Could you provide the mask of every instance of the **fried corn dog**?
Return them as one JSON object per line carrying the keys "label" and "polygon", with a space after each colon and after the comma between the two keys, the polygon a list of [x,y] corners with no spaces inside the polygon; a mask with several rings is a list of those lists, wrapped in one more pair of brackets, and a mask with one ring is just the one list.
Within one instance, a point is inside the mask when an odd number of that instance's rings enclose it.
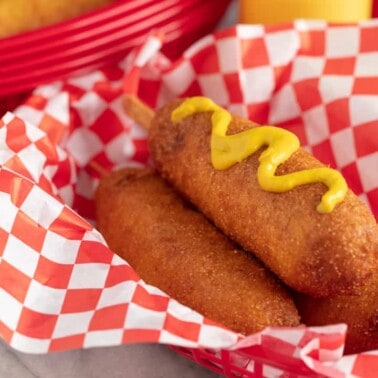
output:
{"label": "fried corn dog", "polygon": [[0,38],[6,37],[35,29],[63,21],[85,13],[110,3],[115,0],[78,0],[71,2],[64,0],[0,0]]}
{"label": "fried corn dog", "polygon": [[[315,210],[327,187],[322,183],[303,185],[281,193],[275,193],[261,188],[256,177],[260,162],[259,158],[264,148],[227,169],[221,170],[215,169],[211,161],[212,111],[199,112],[175,122],[171,121],[172,113],[183,101],[175,99],[158,111],[152,121],[149,131],[149,146],[157,171],[188,199],[221,230],[245,249],[253,253],[291,288],[315,297],[356,294],[373,272],[373,263],[378,253],[378,229],[375,219],[367,207],[349,189],[344,199],[331,212],[324,214]],[[277,167],[276,176],[323,166],[317,159],[300,147],[288,160]],[[252,122],[233,115],[227,131],[228,135],[239,133],[257,127]]]}
{"label": "fried corn dog", "polygon": [[346,323],[348,328],[345,346],[345,354],[360,353],[366,351],[378,349],[378,274],[376,273],[367,283],[359,296],[340,296],[332,298],[313,298],[303,295],[299,295],[296,299],[296,303],[303,322],[309,326],[318,326],[341,323]]}
{"label": "fried corn dog", "polygon": [[239,333],[248,334],[261,330],[266,326],[295,326],[299,324],[299,318],[291,296],[272,274],[253,258],[240,250],[201,215],[186,203],[158,176],[147,169],[126,169],[109,175],[101,180],[95,198],[98,228],[111,248],[118,254],[123,257],[146,282],[159,288],[175,299],[215,321]]}

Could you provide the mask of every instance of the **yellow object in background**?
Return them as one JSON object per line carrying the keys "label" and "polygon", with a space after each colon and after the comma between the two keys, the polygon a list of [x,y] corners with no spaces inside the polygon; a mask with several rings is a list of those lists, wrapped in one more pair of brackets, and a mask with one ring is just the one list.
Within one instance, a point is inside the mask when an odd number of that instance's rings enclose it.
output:
{"label": "yellow object in background", "polygon": [[240,0],[239,19],[241,23],[257,23],[268,24],[292,21],[299,18],[323,19],[330,22],[344,23],[347,22],[355,22],[370,18],[372,13],[372,0]]}
{"label": "yellow object in background", "polygon": [[83,14],[115,1],[116,0],[76,0],[72,1],[66,0],[0,0],[0,38],[6,37],[60,22]]}

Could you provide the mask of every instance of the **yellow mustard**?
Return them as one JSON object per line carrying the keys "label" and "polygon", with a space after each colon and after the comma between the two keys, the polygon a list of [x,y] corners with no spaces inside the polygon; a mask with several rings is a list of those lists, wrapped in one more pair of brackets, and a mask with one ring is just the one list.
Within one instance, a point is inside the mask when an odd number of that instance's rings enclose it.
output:
{"label": "yellow mustard", "polygon": [[231,114],[208,98],[199,96],[190,98],[181,103],[171,114],[171,122],[177,122],[193,114],[200,112],[212,112],[212,132],[210,144],[211,148],[211,162],[215,169],[221,170],[226,169],[243,160],[263,147],[268,147],[260,154],[257,176],[258,182],[262,189],[273,192],[282,192],[290,190],[297,186],[318,182],[325,184],[328,188],[316,210],[321,213],[330,213],[336,205],[343,200],[347,191],[347,185],[344,178],[339,172],[327,167],[315,168],[278,176],[275,173],[279,165],[288,159],[296,151],[300,148],[300,143],[296,135],[282,128],[271,126],[260,126],[235,134],[227,135],[227,130],[232,118]]}

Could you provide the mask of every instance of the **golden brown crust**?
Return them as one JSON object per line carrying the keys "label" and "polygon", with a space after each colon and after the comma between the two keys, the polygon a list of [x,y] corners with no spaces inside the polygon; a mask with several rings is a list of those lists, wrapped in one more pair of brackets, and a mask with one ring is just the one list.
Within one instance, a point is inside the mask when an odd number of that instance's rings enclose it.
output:
{"label": "golden brown crust", "polygon": [[298,295],[296,301],[302,320],[306,325],[313,326],[318,326],[341,323],[346,323],[348,327],[345,349],[345,354],[360,353],[365,351],[378,349],[378,274],[376,274],[369,280],[359,296],[342,296],[331,298],[313,298],[303,295]]}
{"label": "golden brown crust", "polygon": [[[374,260],[378,253],[378,228],[374,218],[366,206],[350,191],[343,202],[330,214],[320,214],[315,210],[325,189],[323,184],[306,185],[284,193],[273,193],[262,190],[257,183],[256,175],[259,153],[254,154],[242,162],[226,170],[220,171],[213,168],[210,161],[210,140],[211,130],[210,113],[198,113],[174,125],[170,120],[170,113],[181,102],[176,99],[158,111],[152,123],[149,135],[149,146],[156,166],[163,176],[169,181],[223,231],[246,249],[254,253],[285,282],[296,290],[314,296],[325,296],[355,293],[372,273]],[[278,174],[315,167],[323,164],[301,148],[287,162],[279,167]],[[255,126],[250,122],[234,116],[229,133],[234,133]]]}
{"label": "golden brown crust", "polygon": [[147,170],[126,169],[112,174],[102,180],[96,194],[97,223],[99,229],[113,250],[127,260],[136,271],[145,281],[158,287],[174,298],[211,319],[238,332],[245,334],[256,332],[267,326],[295,326],[299,324],[299,318],[291,297],[274,276],[252,257],[240,250],[213,226],[199,213],[182,200],[161,178]]}
{"label": "golden brown crust", "polygon": [[0,38],[7,37],[16,34],[32,30],[59,22],[77,16],[115,1],[116,0],[77,0],[73,1],[61,0],[0,0]]}

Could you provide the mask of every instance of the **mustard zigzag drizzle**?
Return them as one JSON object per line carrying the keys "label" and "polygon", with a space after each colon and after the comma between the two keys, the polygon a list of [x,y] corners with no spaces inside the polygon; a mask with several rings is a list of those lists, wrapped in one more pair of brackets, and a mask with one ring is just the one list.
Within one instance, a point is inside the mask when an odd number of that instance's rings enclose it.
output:
{"label": "mustard zigzag drizzle", "polygon": [[300,148],[299,139],[292,133],[284,129],[272,126],[259,126],[236,134],[226,135],[228,127],[232,119],[231,114],[206,97],[199,96],[190,98],[181,103],[171,114],[171,121],[177,122],[193,114],[200,112],[213,112],[212,118],[211,153],[211,161],[214,168],[220,170],[224,170],[245,159],[264,146],[268,146],[261,154],[259,158],[260,163],[257,173],[258,182],[262,189],[273,192],[282,192],[290,190],[297,186],[318,182],[325,184],[328,188],[317,207],[317,211],[321,213],[330,213],[338,203],[342,202],[347,192],[347,185],[344,178],[339,172],[327,167],[315,168],[278,176],[274,175],[279,165],[289,159],[292,154]]}

